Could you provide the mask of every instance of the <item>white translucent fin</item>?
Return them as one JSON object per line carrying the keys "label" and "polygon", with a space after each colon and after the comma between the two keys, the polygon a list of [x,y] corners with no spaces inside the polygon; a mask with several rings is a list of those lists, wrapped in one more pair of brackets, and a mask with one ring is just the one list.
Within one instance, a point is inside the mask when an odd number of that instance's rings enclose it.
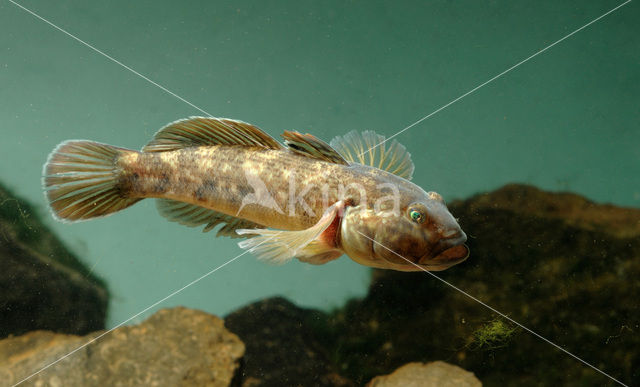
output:
{"label": "white translucent fin", "polygon": [[296,258],[302,262],[303,262],[315,265],[321,265],[336,259],[340,257],[343,253],[342,251],[337,249],[328,247],[325,243],[315,240],[296,253]]}
{"label": "white translucent fin", "polygon": [[313,226],[304,230],[294,231],[286,231],[267,229],[239,229],[235,231],[240,235],[249,235],[253,234],[258,235],[255,237],[238,243],[241,248],[246,249],[258,257],[258,259],[274,264],[283,264],[289,261],[303,251],[303,249],[315,240],[328,228],[338,215],[342,205],[342,200],[327,209],[319,221]]}
{"label": "white translucent fin", "polygon": [[283,149],[282,145],[262,130],[250,124],[236,120],[222,118],[200,117],[191,117],[187,119],[179,120],[169,124],[158,131],[152,140],[141,150],[145,152],[162,152],[197,146],[226,145],[235,145],[250,146],[274,149]]}
{"label": "white translucent fin", "polygon": [[203,232],[210,231],[219,224],[223,225],[217,232],[216,236],[228,236],[234,238],[241,237],[236,233],[236,229],[254,227],[259,228],[263,226],[253,222],[221,213],[216,211],[199,206],[183,202],[167,199],[156,199],[156,205],[160,214],[169,220],[175,222],[191,227],[195,227],[205,225]]}
{"label": "white translucent fin", "polygon": [[43,186],[47,200],[53,214],[58,220],[71,222],[85,220],[108,215],[123,209],[142,199],[125,197],[118,184],[119,173],[116,167],[117,158],[123,153],[132,151],[90,141],[80,140],[73,140],[61,143],[53,150],[43,168]]}
{"label": "white translucent fin", "polygon": [[334,149],[323,141],[310,134],[303,134],[292,131],[285,131],[282,136],[285,140],[285,145],[294,152],[304,156],[339,164],[348,164],[348,162]]}
{"label": "white translucent fin", "polygon": [[384,170],[406,179],[411,180],[414,169],[414,165],[410,154],[403,145],[394,140],[385,143],[385,137],[372,131],[367,131],[360,133],[352,131],[342,136],[337,136],[330,143],[331,147],[340,153],[344,159],[350,162],[354,162]]}

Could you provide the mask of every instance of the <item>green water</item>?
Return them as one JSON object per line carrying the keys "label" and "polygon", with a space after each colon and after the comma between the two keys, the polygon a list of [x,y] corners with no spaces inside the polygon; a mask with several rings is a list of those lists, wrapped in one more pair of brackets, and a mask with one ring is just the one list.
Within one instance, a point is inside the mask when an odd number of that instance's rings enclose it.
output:
{"label": "green water", "polygon": [[[308,132],[326,140],[354,129],[371,129],[390,136],[615,7],[622,1],[498,1],[422,2],[322,1],[225,2],[111,1],[20,1],[26,7],[212,115],[240,119],[257,125],[275,137],[285,130]],[[632,2],[397,136],[412,154],[416,167],[414,181],[423,188],[440,192],[448,201],[513,182],[525,182],[549,190],[572,190],[596,201],[640,208],[640,5]],[[0,134],[0,180],[47,212],[40,185],[41,167],[52,148],[63,139],[88,139],[136,149],[145,144],[156,130],[172,120],[204,113],[92,50],[5,0],[0,2]],[[171,223],[157,214],[152,201],[145,201],[112,217],[67,226],[48,218],[49,225],[100,276],[106,279],[113,294],[108,324],[115,325],[241,253],[234,240],[219,238]],[[246,254],[158,306],[184,305],[222,315],[255,299],[280,294],[303,306],[331,308],[366,292],[371,271],[344,258],[321,267],[294,263],[279,267],[265,265]],[[465,270],[463,264],[450,270]]]}

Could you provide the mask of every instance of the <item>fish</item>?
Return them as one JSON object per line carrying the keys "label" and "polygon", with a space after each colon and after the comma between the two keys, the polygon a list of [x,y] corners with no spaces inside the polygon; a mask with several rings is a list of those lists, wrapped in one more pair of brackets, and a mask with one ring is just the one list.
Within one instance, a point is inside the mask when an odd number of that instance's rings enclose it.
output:
{"label": "fish", "polygon": [[160,129],[148,144],[138,151],[87,140],[70,140],[62,142],[52,151],[43,167],[42,185],[47,202],[55,219],[70,223],[107,216],[127,208],[144,199],[155,199],[158,212],[168,220],[192,227],[203,227],[204,233],[218,227],[216,235],[243,238],[238,245],[261,260],[274,264],[283,264],[294,259],[316,265],[325,264],[344,255],[364,266],[401,271],[442,270],[464,261],[469,255],[465,234],[438,192],[428,192],[411,182],[414,166],[408,150],[396,141],[385,142],[385,137],[372,131],[350,132],[327,143],[312,135],[284,130],[282,144],[254,125],[234,119],[207,117],[188,117],[171,123]]}

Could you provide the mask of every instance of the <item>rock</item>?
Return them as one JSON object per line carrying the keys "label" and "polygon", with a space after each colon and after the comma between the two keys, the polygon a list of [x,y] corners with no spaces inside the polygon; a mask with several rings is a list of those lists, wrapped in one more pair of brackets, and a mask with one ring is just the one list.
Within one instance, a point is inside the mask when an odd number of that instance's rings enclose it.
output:
{"label": "rock", "polygon": [[[239,361],[244,351],[244,346],[237,336],[225,330],[222,319],[200,311],[178,307],[161,310],[139,325],[121,327],[101,336],[104,332],[95,332],[83,337],[38,331],[0,341],[0,381],[10,385],[20,381],[54,361],[63,359],[29,379],[22,385],[69,386],[131,386],[135,385],[156,386],[229,386],[239,365]],[[93,339],[97,340],[66,357],[65,356]]]}
{"label": "rock", "polygon": [[[329,314],[300,308],[281,298],[268,299],[248,306],[228,315],[225,327],[245,340],[247,350],[241,363],[242,345],[236,336],[225,332],[221,320],[205,314],[180,308],[159,312],[140,326],[120,328],[35,376],[29,383],[76,385],[196,385],[289,386],[339,386],[370,385],[409,385],[409,376],[427,381],[440,376],[437,386],[449,382],[459,386],[464,374],[471,383],[480,384],[473,375],[447,363],[412,364],[396,369],[410,362],[429,362],[444,359],[474,373],[486,385],[604,385],[612,381],[424,272],[410,273],[376,270],[367,298],[350,301],[345,307]],[[640,288],[640,210],[596,204],[576,195],[544,192],[529,186],[513,185],[449,205],[468,234],[472,255],[466,262],[435,274],[629,385],[640,385],[640,308],[637,300]],[[99,332],[83,338],[42,332],[36,332],[0,341],[0,381],[14,382],[74,349]]]}
{"label": "rock", "polygon": [[[452,202],[449,207],[469,236],[470,259],[456,266],[435,274],[629,385],[640,385],[640,280],[640,210],[597,204],[577,195],[545,192],[529,186],[509,185],[494,192],[478,195],[464,201]],[[329,319],[335,351],[333,357],[342,373],[360,384],[409,362],[445,359],[475,373],[484,384],[535,385],[601,385],[611,382],[607,378],[536,337],[526,332],[424,272],[411,273],[377,270],[366,299],[350,301],[344,309],[336,311]]]}
{"label": "rock", "polygon": [[367,384],[367,387],[479,387],[483,384],[475,377],[473,373],[468,372],[461,368],[441,361],[426,363],[409,363],[395,370],[392,374],[376,377]]}
{"label": "rock", "polygon": [[0,277],[0,338],[24,333],[31,330],[45,329],[63,333],[83,334],[104,328],[108,299],[108,294],[105,284],[95,276],[71,253],[56,238],[38,219],[37,214],[29,204],[18,198],[0,185]]}
{"label": "rock", "polygon": [[323,342],[323,329],[326,329],[326,315],[321,312],[299,308],[283,298],[272,298],[255,303],[234,312],[225,318],[225,326],[240,337],[246,345],[246,351],[242,373],[243,386],[349,386],[355,385],[338,374],[329,356],[333,349],[328,342]]}
{"label": "rock", "polygon": [[631,238],[640,236],[640,210],[620,207],[608,204],[599,204],[573,193],[551,193],[543,191],[531,186],[511,184],[488,194],[478,195],[469,200],[462,202],[456,202],[454,206],[468,204],[467,211],[472,213],[476,210],[491,209],[508,211],[524,215],[538,216],[549,220],[556,219],[579,229],[605,233],[620,238]]}

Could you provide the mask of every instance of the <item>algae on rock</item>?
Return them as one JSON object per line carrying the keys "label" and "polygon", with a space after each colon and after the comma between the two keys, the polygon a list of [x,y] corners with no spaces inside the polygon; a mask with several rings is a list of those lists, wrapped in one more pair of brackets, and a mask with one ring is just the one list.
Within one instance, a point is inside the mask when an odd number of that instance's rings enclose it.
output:
{"label": "algae on rock", "polygon": [[[597,204],[575,194],[545,192],[529,186],[509,185],[495,191],[452,203],[449,207],[469,236],[470,259],[456,266],[435,274],[610,374],[631,385],[640,385],[640,280],[640,210]],[[407,273],[377,270],[366,299],[350,301],[344,309],[336,311],[329,320],[333,337],[331,345],[339,349],[336,358],[345,375],[362,384],[379,373],[387,373],[408,362],[442,360],[454,363],[472,372],[486,384],[540,385],[603,384],[610,382],[607,378],[543,341],[521,329],[511,332],[511,324],[474,301],[423,272]],[[502,321],[505,325],[499,342],[486,345],[468,345],[480,331],[482,341],[488,339],[486,321]]]}

